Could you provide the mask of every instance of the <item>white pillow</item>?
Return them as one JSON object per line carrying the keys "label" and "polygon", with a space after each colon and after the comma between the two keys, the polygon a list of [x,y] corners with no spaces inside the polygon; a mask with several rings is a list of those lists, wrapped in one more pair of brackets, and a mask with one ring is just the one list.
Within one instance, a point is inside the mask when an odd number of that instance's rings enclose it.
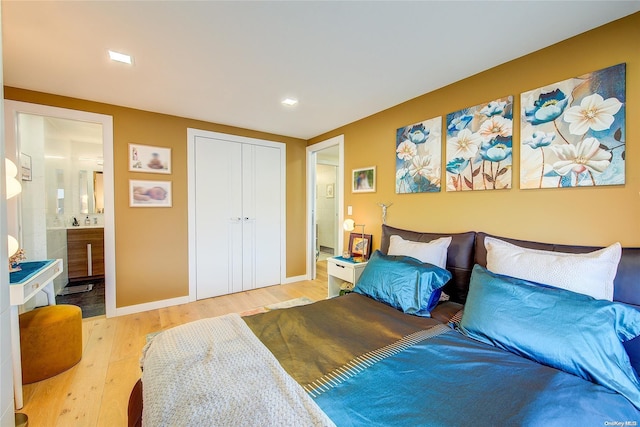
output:
{"label": "white pillow", "polygon": [[406,240],[396,234],[390,237],[390,243],[388,255],[397,255],[410,256],[419,260],[424,263],[429,263],[442,268],[446,268],[447,254],[448,249],[453,237],[444,237],[433,240],[429,242],[418,242]]}
{"label": "white pillow", "polygon": [[485,246],[487,250],[487,269],[494,273],[522,279],[556,287],[591,296],[597,299],[613,300],[614,287],[613,283],[621,256],[621,245],[617,242],[608,247],[588,253],[580,254],[574,254],[524,248],[495,238],[485,237]]}

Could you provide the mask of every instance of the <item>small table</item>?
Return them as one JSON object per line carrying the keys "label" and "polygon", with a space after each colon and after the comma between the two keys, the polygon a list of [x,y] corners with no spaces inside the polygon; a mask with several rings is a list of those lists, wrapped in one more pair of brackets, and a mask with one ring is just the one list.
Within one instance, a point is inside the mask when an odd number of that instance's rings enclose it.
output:
{"label": "small table", "polygon": [[355,285],[367,263],[366,261],[362,262],[356,262],[352,259],[348,259],[341,257],[332,257],[327,259],[328,289],[328,298],[336,297],[340,294],[340,290],[342,282],[348,282]]}
{"label": "small table", "polygon": [[47,295],[48,305],[55,305],[55,293],[53,287],[53,280],[62,273],[63,269],[62,259],[52,259],[54,260],[34,261],[20,263],[21,270],[10,273],[11,336],[12,344],[13,376],[15,408],[20,410],[23,406],[22,381],[19,316],[18,307],[32,298],[40,291],[44,291]]}

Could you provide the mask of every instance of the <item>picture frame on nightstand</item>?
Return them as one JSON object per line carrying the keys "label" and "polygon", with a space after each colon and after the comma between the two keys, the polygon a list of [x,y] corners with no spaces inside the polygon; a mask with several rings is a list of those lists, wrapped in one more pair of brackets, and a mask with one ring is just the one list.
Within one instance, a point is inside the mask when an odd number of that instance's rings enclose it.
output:
{"label": "picture frame on nightstand", "polygon": [[352,258],[355,260],[366,260],[370,257],[372,248],[372,235],[368,234],[356,233],[350,233],[349,240],[349,244],[348,248]]}

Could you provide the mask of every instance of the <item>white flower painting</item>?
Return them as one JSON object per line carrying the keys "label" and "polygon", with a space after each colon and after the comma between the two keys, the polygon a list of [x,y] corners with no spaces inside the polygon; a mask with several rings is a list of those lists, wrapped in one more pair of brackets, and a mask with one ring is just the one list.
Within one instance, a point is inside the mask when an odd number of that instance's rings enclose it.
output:
{"label": "white flower painting", "polygon": [[441,127],[442,117],[438,117],[397,129],[396,138],[396,194],[407,193],[439,192],[441,179]]}
{"label": "white flower painting", "polygon": [[540,88],[521,94],[521,144],[520,187],[524,189],[614,185],[625,184],[625,155],[626,151],[625,136],[626,63],[610,67]]}
{"label": "white flower painting", "polygon": [[493,100],[487,103],[464,109],[447,115],[446,152],[446,191],[490,190],[511,188],[512,150],[512,124],[513,97],[509,96],[504,98]]}

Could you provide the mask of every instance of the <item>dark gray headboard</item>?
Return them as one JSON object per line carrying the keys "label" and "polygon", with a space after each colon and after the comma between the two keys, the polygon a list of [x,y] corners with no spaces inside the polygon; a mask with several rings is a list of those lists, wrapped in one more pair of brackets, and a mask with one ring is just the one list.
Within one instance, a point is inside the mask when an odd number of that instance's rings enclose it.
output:
{"label": "dark gray headboard", "polygon": [[452,278],[442,290],[450,296],[451,301],[465,303],[469,287],[469,281],[474,263],[474,254],[475,232],[455,233],[431,233],[410,231],[383,225],[382,230],[381,246],[380,250],[385,254],[388,252],[390,237],[392,235],[398,235],[406,240],[422,242],[428,242],[441,237],[452,237],[452,241],[448,249],[447,266],[447,270],[451,272]]}
{"label": "dark gray headboard", "polygon": [[[640,248],[623,248],[622,255],[614,282],[614,301],[622,302],[640,307]],[[519,240],[487,234],[479,231],[476,236],[475,249],[475,263],[479,264],[486,267],[486,260],[487,254],[483,239],[487,236],[494,237],[509,242],[519,246],[534,249],[539,249],[549,251],[571,253],[588,253],[602,248],[603,247],[562,245]]]}
{"label": "dark gray headboard", "polygon": [[[462,303],[466,301],[471,273],[474,264],[479,264],[486,267],[486,249],[484,245],[484,237],[490,236],[524,247],[551,251],[573,253],[584,253],[593,251],[602,248],[597,247],[562,245],[520,240],[491,235],[481,232],[449,233],[430,233],[405,230],[383,225],[382,230],[381,251],[386,254],[388,250],[390,235],[398,235],[407,240],[423,242],[428,242],[437,238],[451,236],[452,240],[448,251],[447,268],[452,274],[452,279],[443,289],[450,297],[452,301]],[[622,255],[614,282],[614,301],[620,302],[631,305],[640,311],[640,248],[623,248]],[[636,371],[640,372],[640,336],[624,344]]]}

